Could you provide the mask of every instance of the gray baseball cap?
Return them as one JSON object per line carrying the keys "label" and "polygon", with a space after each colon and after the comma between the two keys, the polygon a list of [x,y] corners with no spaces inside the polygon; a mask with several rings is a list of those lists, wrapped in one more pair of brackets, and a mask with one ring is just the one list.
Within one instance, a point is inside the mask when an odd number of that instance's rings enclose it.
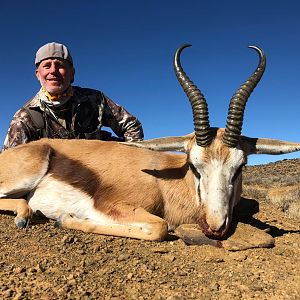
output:
{"label": "gray baseball cap", "polygon": [[37,65],[42,61],[48,58],[60,58],[64,59],[68,61],[73,65],[73,62],[72,57],[68,49],[65,45],[54,42],[44,44],[41,48],[40,47],[36,53],[35,61],[35,65]]}

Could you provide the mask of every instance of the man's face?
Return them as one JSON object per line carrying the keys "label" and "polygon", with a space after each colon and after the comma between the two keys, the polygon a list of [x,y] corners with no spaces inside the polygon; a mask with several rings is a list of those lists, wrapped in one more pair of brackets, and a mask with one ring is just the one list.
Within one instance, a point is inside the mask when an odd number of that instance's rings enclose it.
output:
{"label": "man's face", "polygon": [[73,80],[75,71],[73,67],[67,60],[61,59],[54,59],[51,58],[44,60],[40,63],[35,72],[38,80],[39,80],[41,85],[51,94],[56,95],[61,94],[69,87]]}

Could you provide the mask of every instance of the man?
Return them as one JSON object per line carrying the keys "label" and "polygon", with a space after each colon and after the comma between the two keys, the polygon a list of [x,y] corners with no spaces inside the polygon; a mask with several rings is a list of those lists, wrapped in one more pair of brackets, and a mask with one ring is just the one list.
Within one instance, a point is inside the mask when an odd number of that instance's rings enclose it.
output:
{"label": "man", "polygon": [[75,71],[71,54],[66,46],[53,42],[43,46],[37,51],[35,59],[36,70],[35,74],[41,85],[39,92],[19,110],[15,114],[10,125],[3,147],[4,150],[25,143],[45,137],[52,138],[75,139],[97,139],[108,140],[113,139],[110,133],[101,130],[102,126],[110,127],[113,131],[121,140],[130,141],[135,141],[143,139],[143,130],[141,124],[136,117],[132,115],[121,106],[115,103],[100,91],[76,86],[72,86],[74,79]]}

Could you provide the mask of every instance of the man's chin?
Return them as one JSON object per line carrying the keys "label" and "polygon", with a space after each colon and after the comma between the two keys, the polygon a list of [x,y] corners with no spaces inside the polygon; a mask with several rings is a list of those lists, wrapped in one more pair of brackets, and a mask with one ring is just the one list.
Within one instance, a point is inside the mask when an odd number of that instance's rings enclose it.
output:
{"label": "man's chin", "polygon": [[64,87],[60,86],[47,86],[46,88],[47,92],[51,94],[52,95],[59,95],[63,93],[65,89]]}

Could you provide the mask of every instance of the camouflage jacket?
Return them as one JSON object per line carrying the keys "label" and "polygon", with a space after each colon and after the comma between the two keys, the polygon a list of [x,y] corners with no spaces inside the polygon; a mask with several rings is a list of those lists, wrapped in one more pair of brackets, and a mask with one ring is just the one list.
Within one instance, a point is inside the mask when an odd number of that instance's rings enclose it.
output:
{"label": "camouflage jacket", "polygon": [[[73,86],[73,95],[61,108],[49,108],[41,99],[45,96],[41,90],[19,110],[14,115],[4,142],[3,150],[44,137],[53,138],[86,139],[97,139],[108,140],[112,139],[109,133],[101,130],[102,126],[110,127],[117,136],[126,141],[134,141],[143,139],[143,131],[142,126],[138,119],[132,115],[121,106],[115,103],[101,92],[96,90]],[[37,122],[37,114],[41,121]]]}

